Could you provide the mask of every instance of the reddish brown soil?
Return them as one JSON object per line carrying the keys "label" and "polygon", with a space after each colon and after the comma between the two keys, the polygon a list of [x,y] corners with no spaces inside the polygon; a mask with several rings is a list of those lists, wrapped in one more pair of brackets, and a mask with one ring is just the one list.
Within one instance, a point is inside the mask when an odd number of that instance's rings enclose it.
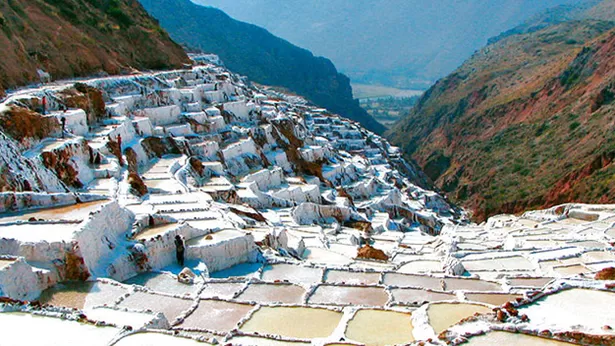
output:
{"label": "reddish brown soil", "polygon": [[368,244],[366,244],[358,250],[357,257],[358,258],[376,259],[377,260],[387,261],[388,260],[388,256],[381,250],[374,248]]}

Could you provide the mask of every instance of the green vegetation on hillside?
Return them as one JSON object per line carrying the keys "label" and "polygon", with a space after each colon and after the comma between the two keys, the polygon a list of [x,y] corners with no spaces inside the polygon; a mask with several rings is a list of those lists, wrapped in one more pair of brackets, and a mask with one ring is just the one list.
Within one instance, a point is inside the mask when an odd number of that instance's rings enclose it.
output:
{"label": "green vegetation on hillside", "polygon": [[0,45],[3,49],[0,65],[0,95],[3,89],[11,88],[38,81],[37,69],[42,69],[50,73],[53,78],[64,78],[87,75],[102,72],[113,74],[128,72],[133,68],[142,69],[158,69],[178,67],[189,60],[181,47],[172,41],[168,35],[136,0],[9,0],[0,2]]}
{"label": "green vegetation on hillside", "polygon": [[615,158],[615,106],[613,99],[615,83],[615,31],[613,22],[586,19],[579,21],[566,21],[537,30],[508,35],[476,53],[451,75],[439,81],[427,91],[407,117],[394,126],[389,135],[393,142],[401,146],[407,157],[416,160],[428,176],[455,201],[471,209],[478,220],[497,213],[510,213],[572,201],[593,202],[615,202],[615,188],[612,163]]}

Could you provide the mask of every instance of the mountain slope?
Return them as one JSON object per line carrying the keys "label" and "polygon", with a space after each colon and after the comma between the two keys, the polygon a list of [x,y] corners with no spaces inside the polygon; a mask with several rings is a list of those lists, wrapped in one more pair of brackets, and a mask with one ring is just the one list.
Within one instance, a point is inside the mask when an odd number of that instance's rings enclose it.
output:
{"label": "mountain slope", "polygon": [[487,43],[491,44],[512,35],[523,34],[534,32],[550,26],[570,21],[591,19],[598,20],[605,20],[607,21],[615,19],[615,1],[609,0],[587,0],[580,3],[560,5],[549,9],[530,18],[523,23],[494,37],[489,39]]}
{"label": "mountain slope", "polygon": [[103,71],[108,73],[117,74],[130,67],[141,69],[159,69],[179,66],[189,60],[182,48],[171,40],[166,32],[153,20],[136,0],[9,0],[0,2],[0,45],[2,49],[2,59],[0,59],[0,90],[39,81],[36,71],[39,68],[51,73],[53,78],[64,78],[87,75]]}
{"label": "mountain slope", "polygon": [[316,54],[330,58],[341,71],[349,76],[354,83],[377,84],[414,89],[427,89],[439,78],[446,76],[486,43],[487,39],[520,23],[535,14],[557,5],[577,3],[581,0],[470,0],[462,1],[440,0],[262,0],[193,0],[194,2],[219,8],[235,18],[264,27],[275,35],[308,49]]}
{"label": "mountain slope", "polygon": [[614,115],[615,73],[615,33],[612,22],[586,20],[560,23],[537,31],[508,37],[486,47],[474,55],[452,74],[438,82],[427,91],[410,114],[396,125],[389,134],[393,141],[402,146],[406,155],[416,160],[430,178],[453,199],[469,207],[478,220],[502,212],[517,212],[533,207],[552,205],[565,201],[615,202],[615,121]]}
{"label": "mountain slope", "polygon": [[363,110],[353,98],[349,79],[337,71],[334,65],[327,58],[315,57],[309,52],[271,34],[262,28],[235,20],[219,10],[194,4],[188,0],[140,0],[144,7],[155,17],[159,19],[162,26],[171,34],[174,39],[191,47],[217,54],[231,70],[246,75],[256,82],[286,88],[307,98],[316,104],[359,122],[368,129],[380,133],[384,131],[384,127]]}

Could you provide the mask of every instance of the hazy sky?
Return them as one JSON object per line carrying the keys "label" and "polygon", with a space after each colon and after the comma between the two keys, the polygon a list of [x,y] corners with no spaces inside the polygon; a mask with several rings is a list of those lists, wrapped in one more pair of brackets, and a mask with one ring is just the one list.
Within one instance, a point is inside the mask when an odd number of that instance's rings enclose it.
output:
{"label": "hazy sky", "polygon": [[197,3],[213,6],[222,9],[234,18],[261,26],[296,45],[309,49],[315,54],[330,58],[341,71],[354,75],[371,71],[383,71],[405,73],[418,69],[423,75],[437,78],[448,74],[474,52],[485,44],[487,39],[515,26],[531,16],[557,5],[575,3],[582,0],[192,0]]}

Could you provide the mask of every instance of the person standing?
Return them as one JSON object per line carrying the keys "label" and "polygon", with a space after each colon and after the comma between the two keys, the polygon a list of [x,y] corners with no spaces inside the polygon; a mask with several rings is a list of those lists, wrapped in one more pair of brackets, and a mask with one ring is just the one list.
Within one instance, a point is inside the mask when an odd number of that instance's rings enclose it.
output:
{"label": "person standing", "polygon": [[42,101],[42,114],[45,115],[46,115],[47,107],[47,97],[45,96],[43,96]]}
{"label": "person standing", "polygon": [[65,117],[61,117],[62,136],[63,140],[65,137],[65,133],[66,119]]}
{"label": "person standing", "polygon": [[183,267],[184,265],[184,259],[185,245],[184,241],[180,235],[176,235],[175,237],[176,255],[177,260],[179,265]]}

